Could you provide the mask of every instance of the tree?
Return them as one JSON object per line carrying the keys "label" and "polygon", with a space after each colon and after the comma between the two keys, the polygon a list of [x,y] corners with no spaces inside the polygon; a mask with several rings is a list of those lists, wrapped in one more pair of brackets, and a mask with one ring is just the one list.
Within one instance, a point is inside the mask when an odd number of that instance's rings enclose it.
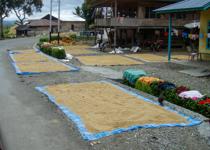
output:
{"label": "tree", "polygon": [[0,0],[0,39],[4,38],[4,34],[3,29],[4,28],[3,21],[9,14],[9,13],[11,10],[11,8],[12,0]]}
{"label": "tree", "polygon": [[9,13],[13,10],[15,13],[19,21],[18,20],[18,24],[23,25],[26,18],[26,15],[30,16],[31,15],[32,15],[34,11],[41,11],[43,4],[42,0],[0,0],[0,38],[2,38],[4,37],[3,30],[3,21],[7,16],[8,18]]}
{"label": "tree", "polygon": [[73,12],[73,14],[78,16],[82,18],[84,17],[83,14],[83,13],[82,9],[78,6],[75,8],[75,12]]}
{"label": "tree", "polygon": [[74,14],[80,17],[85,19],[86,21],[86,29],[93,23],[93,19],[92,17],[94,10],[91,6],[90,4],[90,0],[88,1],[89,0],[85,0],[81,7],[79,6],[75,8],[75,12],[73,12]]}
{"label": "tree", "polygon": [[23,25],[25,20],[26,20],[27,15],[29,16],[33,15],[34,10],[35,11],[40,12],[43,5],[43,4],[42,0],[13,0],[12,10],[14,11],[16,16],[17,16],[18,19],[17,24],[22,25]]}

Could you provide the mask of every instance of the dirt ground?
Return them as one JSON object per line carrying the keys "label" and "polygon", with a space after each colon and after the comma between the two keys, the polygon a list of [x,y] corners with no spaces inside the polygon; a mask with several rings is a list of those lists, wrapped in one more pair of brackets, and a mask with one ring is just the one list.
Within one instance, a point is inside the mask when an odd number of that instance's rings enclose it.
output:
{"label": "dirt ground", "polygon": [[[49,102],[47,97],[34,90],[34,87],[41,86],[65,83],[78,83],[90,81],[95,81],[108,80],[136,93],[140,93],[146,97],[156,100],[155,98],[130,88],[112,80],[105,78],[102,67],[97,67],[84,70],[83,69],[79,72],[56,73],[28,76],[17,76],[8,59],[6,49],[16,49],[31,48],[35,40],[36,39],[17,39],[19,40],[7,41],[2,41],[0,44],[0,79],[2,84],[0,87],[0,127],[3,146],[7,149],[34,150],[40,149],[45,150],[59,149],[60,150],[87,150],[116,150],[126,150],[171,149],[175,150],[186,149],[196,150],[198,149],[205,150],[210,149],[210,125],[207,123],[192,127],[173,127],[154,129],[140,129],[104,138],[94,142],[88,142],[83,140],[73,122],[69,120],[57,109],[55,105]],[[210,78],[197,78],[177,72],[187,68],[193,68],[193,66],[188,65],[162,63],[146,63],[141,65],[131,66],[109,66],[104,68],[113,70],[113,76],[117,72],[121,72],[127,68],[136,68],[143,69],[152,75],[175,83],[179,85],[186,85],[205,93],[210,94]],[[187,114],[202,119],[206,119],[200,115],[174,105],[166,102],[166,104],[177,110]],[[82,68],[84,67],[75,58],[69,62]]]}

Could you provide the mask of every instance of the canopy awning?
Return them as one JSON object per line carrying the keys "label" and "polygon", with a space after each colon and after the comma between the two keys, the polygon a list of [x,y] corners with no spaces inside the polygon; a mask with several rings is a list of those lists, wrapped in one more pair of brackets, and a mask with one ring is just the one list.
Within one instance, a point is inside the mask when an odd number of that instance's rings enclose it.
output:
{"label": "canopy awning", "polygon": [[206,10],[210,8],[210,0],[183,0],[183,1],[173,4],[167,6],[154,10],[155,12],[160,13],[176,13],[180,12],[195,11],[201,11]]}

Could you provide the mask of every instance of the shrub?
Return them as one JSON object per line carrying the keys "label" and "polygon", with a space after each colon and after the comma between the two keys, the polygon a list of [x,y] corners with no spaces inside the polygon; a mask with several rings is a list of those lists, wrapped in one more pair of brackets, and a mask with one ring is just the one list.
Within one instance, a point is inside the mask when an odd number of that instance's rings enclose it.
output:
{"label": "shrub", "polygon": [[155,82],[152,82],[150,86],[152,91],[152,93],[154,96],[158,96],[159,97],[162,91],[159,89],[159,84],[161,83],[157,81],[153,81]]}
{"label": "shrub", "polygon": [[[39,40],[40,43],[49,42],[49,39],[46,35],[45,37],[41,37]],[[55,41],[58,40],[58,36],[56,35],[52,35],[51,37],[51,41]],[[62,37],[59,38],[62,39]]]}
{"label": "shrub", "polygon": [[40,43],[48,42],[49,41],[48,37],[41,37],[39,40]]}
{"label": "shrub", "polygon": [[38,45],[41,51],[46,54],[54,57],[60,59],[64,59],[66,58],[66,54],[64,48],[62,47],[52,47],[54,46],[50,43],[45,42],[43,43],[39,43]]}
{"label": "shrub", "polygon": [[195,112],[197,112],[209,118],[210,118],[210,107],[207,105],[199,105],[198,102],[190,99],[186,99],[184,100],[177,95],[176,90],[166,90],[163,95],[164,95],[164,99],[170,102],[185,108],[191,110]]}
{"label": "shrub", "polygon": [[149,94],[152,94],[152,90],[150,86],[150,85],[147,84],[143,82],[137,81],[135,85],[135,88],[141,91],[145,92]]}
{"label": "shrub", "polygon": [[183,106],[186,101],[183,100],[179,97],[174,89],[170,89],[172,90],[167,90],[163,92],[163,95],[164,99],[177,105],[182,106]]}
{"label": "shrub", "polygon": [[66,58],[66,54],[64,48],[62,47],[54,47],[53,46],[51,55],[56,58],[61,59],[65,59]]}
{"label": "shrub", "polygon": [[[172,83],[168,82],[164,82],[161,80],[152,80],[156,78],[148,77],[144,77],[142,78],[141,78],[136,81],[135,88],[139,90],[155,96],[157,96],[161,99],[168,101],[172,103],[190,110],[201,114],[209,118],[210,118],[210,98],[208,97],[203,98],[196,101],[191,99],[183,99],[177,95],[181,92],[190,90],[189,89],[189,88],[183,86],[175,88],[177,87]],[[127,80],[124,80],[124,83],[131,86]]]}
{"label": "shrub", "polygon": [[[56,35],[52,35],[51,37],[51,41],[55,41],[58,40],[58,36]],[[60,39],[62,39],[61,36]]]}
{"label": "shrub", "polygon": [[42,43],[38,44],[40,45],[40,50],[45,53],[49,55],[51,55],[52,51],[51,45],[52,46],[50,43],[44,42],[45,43],[40,44]]}
{"label": "shrub", "polygon": [[50,47],[44,47],[46,48],[42,48],[42,51],[46,54],[51,55],[52,53],[52,48]]}
{"label": "shrub", "polygon": [[74,40],[78,39],[77,38],[76,34],[70,34],[69,38],[70,36],[70,39]]}

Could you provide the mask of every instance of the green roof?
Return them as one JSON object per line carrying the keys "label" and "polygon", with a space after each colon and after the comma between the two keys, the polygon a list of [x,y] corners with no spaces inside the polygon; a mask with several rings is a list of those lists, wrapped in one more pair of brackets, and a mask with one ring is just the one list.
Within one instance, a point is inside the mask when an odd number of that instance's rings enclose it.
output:
{"label": "green roof", "polygon": [[160,13],[174,13],[178,12],[195,11],[199,11],[206,10],[210,8],[210,0],[185,0],[183,1],[169,5],[155,10],[155,12]]}

